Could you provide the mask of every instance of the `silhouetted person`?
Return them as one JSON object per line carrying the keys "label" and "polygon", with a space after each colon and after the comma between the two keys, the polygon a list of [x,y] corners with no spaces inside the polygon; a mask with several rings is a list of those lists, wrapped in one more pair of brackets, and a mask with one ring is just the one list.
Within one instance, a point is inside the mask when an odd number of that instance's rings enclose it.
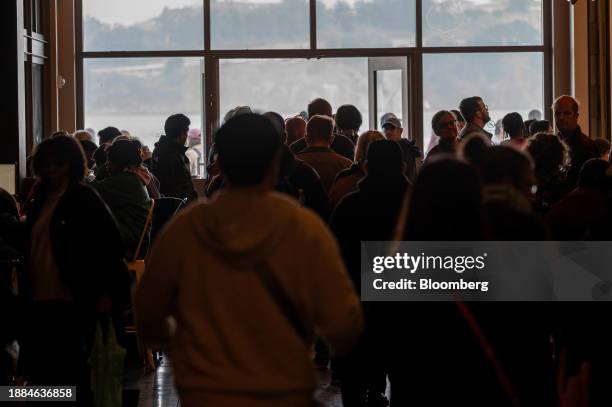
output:
{"label": "silhouetted person", "polygon": [[599,157],[599,152],[594,141],[584,134],[578,124],[579,110],[579,105],[577,101],[570,96],[565,95],[556,99],[553,104],[552,108],[555,119],[555,123],[559,136],[569,148],[570,161],[570,166],[568,172],[568,180],[574,186],[577,184],[578,176],[583,164],[589,159]]}
{"label": "silhouetted person", "polygon": [[502,145],[514,147],[520,150],[524,147],[528,137],[527,130],[525,127],[523,119],[519,113],[513,112],[505,115],[502,121],[503,130],[508,137],[508,139],[501,143]]}
{"label": "silhouetted person", "polygon": [[608,174],[611,164],[601,159],[590,159],[584,165],[580,173],[578,187],[551,207],[546,217],[546,222],[556,240],[571,241],[590,239],[592,230],[597,228],[607,215],[609,210],[608,205],[608,195],[612,186],[612,179]]}
{"label": "silhouetted person", "polygon": [[107,148],[109,177],[103,180],[92,184],[108,206],[117,221],[118,228],[123,240],[126,258],[132,258],[138,245],[140,237],[143,231],[151,201],[144,184],[139,176],[132,171],[139,167],[142,162],[138,145],[131,140],[116,140]]}
{"label": "silhouetted person", "polygon": [[318,115],[315,115],[308,120],[307,127],[306,139],[308,147],[300,153],[295,156],[299,159],[302,160],[308,164],[317,172],[321,179],[324,189],[328,193],[338,173],[343,170],[350,167],[352,162],[344,157],[334,152],[330,147],[334,123],[330,117]]}
{"label": "silhouetted person", "polygon": [[159,346],[170,344],[169,355],[172,360],[176,387],[183,406],[219,405],[236,406],[311,406],[316,384],[308,351],[316,332],[326,338],[337,352],[346,353],[355,343],[362,328],[360,304],[345,270],[335,241],[323,222],[310,211],[303,209],[293,200],[271,191],[278,179],[278,155],[281,144],[278,134],[268,119],[256,114],[244,114],[231,119],[220,128],[215,137],[219,163],[228,185],[211,200],[192,205],[169,225],[156,242],[135,299],[139,333],[146,343]]}
{"label": "silhouetted person", "polygon": [[335,118],[336,125],[338,132],[351,140],[354,145],[356,145],[358,140],[359,130],[362,124],[362,116],[360,111],[353,105],[342,105],[337,110]]}
{"label": "silhouetted person", "polygon": [[176,114],[167,118],[164,127],[165,135],[161,136],[154,149],[151,170],[160,182],[160,192],[165,196],[191,200],[195,200],[197,196],[192,182],[189,161],[185,154],[186,150],[185,143],[188,135],[190,122],[189,118],[182,114]]}
{"label": "silhouetted person", "polygon": [[598,138],[594,140],[599,153],[599,158],[603,160],[608,161],[610,160],[610,155],[611,145],[610,141],[603,138]]}
{"label": "silhouetted person", "polygon": [[533,136],[534,135],[542,132],[547,133],[552,133],[553,131],[549,121],[547,120],[540,120],[538,121],[534,121],[530,123],[528,127],[526,126],[528,130],[529,136]]}
{"label": "silhouetted person", "polygon": [[442,110],[433,115],[431,124],[433,132],[439,139],[438,144],[431,149],[427,156],[427,161],[439,154],[448,154],[452,155],[455,154],[458,147],[458,143],[457,136],[458,136],[455,116],[449,111]]}
{"label": "silhouetted person", "polygon": [[565,168],[569,160],[567,148],[565,144],[555,135],[551,133],[538,133],[530,138],[527,143],[525,150],[532,158],[535,165],[535,173],[537,184],[537,190],[533,200],[535,210],[542,216],[549,210],[550,206],[562,199],[573,187],[568,183],[566,175]]}
{"label": "silhouetted person", "polygon": [[[361,241],[387,241],[395,239],[393,235],[401,208],[405,200],[410,184],[404,173],[404,164],[399,146],[391,140],[374,140],[369,146],[364,166],[367,175],[359,182],[357,191],[349,194],[341,200],[332,215],[330,225],[339,242],[342,254],[356,289],[360,291],[361,277]],[[366,319],[366,330],[360,347],[348,358],[340,363],[342,395],[344,406],[373,405],[383,402],[390,354],[387,353],[385,332],[387,328],[388,317],[384,312],[390,308],[381,304],[369,303],[365,309]]]}
{"label": "silhouetted person", "polygon": [[291,145],[298,140],[299,140],[305,136],[306,126],[306,121],[300,116],[296,116],[288,119],[286,121],[287,141],[287,145]]}
{"label": "silhouetted person", "polygon": [[26,227],[28,231],[28,273],[19,289],[27,305],[27,323],[20,353],[20,367],[33,385],[77,385],[77,399],[85,406],[89,391],[89,368],[88,364],[98,312],[115,314],[123,310],[123,306],[128,302],[130,282],[124,262],[121,240],[114,218],[95,190],[84,183],[86,164],[83,152],[77,141],[73,137],[61,136],[43,141],[34,152],[33,169],[39,181],[28,204]]}
{"label": "silhouetted person", "polygon": [[[345,136],[340,134],[335,134],[331,141],[330,148],[338,154],[352,161],[354,157],[354,145],[352,141]],[[308,106],[308,117],[309,119],[316,115],[326,116],[332,119],[333,115],[332,105],[326,100],[321,98],[317,98],[310,102]],[[306,138],[299,139],[290,145],[291,150],[294,154],[298,154],[307,148]]]}
{"label": "silhouetted person", "polygon": [[329,193],[329,201],[332,209],[339,203],[342,198],[348,194],[357,190],[357,184],[365,175],[365,169],[366,155],[370,144],[374,141],[386,139],[383,134],[373,129],[362,134],[359,138],[356,147],[354,163],[348,168],[339,172]]}
{"label": "silhouetted person", "polygon": [[398,143],[402,151],[402,155],[405,163],[406,175],[411,182],[415,180],[416,174],[417,160],[422,157],[422,153],[414,141],[402,136],[403,134],[403,129],[401,121],[393,113],[389,113],[384,116],[384,120],[382,126],[386,138],[398,142]]}
{"label": "silhouetted person", "polygon": [[477,133],[485,137],[490,141],[494,135],[483,129],[487,123],[491,121],[489,113],[488,107],[481,98],[477,96],[473,96],[462,100],[459,107],[461,114],[465,120],[466,124],[459,134],[459,139],[463,140],[472,133]]}

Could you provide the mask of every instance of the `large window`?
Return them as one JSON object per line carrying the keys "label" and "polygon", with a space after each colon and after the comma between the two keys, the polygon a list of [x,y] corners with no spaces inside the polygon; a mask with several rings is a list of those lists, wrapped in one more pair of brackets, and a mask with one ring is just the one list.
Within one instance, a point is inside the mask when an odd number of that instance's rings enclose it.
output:
{"label": "large window", "polygon": [[97,131],[108,126],[114,126],[127,131],[139,138],[152,149],[163,130],[166,117],[174,113],[183,113],[190,117],[193,127],[201,128],[201,102],[200,81],[201,63],[199,58],[136,58],[114,59],[96,59],[86,60],[84,66],[84,102],[85,124]]}
{"label": "large window", "polygon": [[[80,126],[98,128],[109,125],[127,129],[151,143],[163,130],[163,118],[179,110],[191,116],[194,128],[204,121],[204,133],[210,136],[227,110],[239,105],[249,105],[259,111],[274,110],[288,117],[305,110],[308,102],[315,97],[327,97],[335,108],[350,102],[361,110],[364,120],[362,130],[375,127],[382,113],[392,111],[402,117],[405,133],[426,148],[431,134],[430,118],[437,109],[456,109],[462,97],[481,95],[489,106],[494,122],[513,110],[525,115],[534,108],[550,116],[544,108],[552,102],[552,34],[546,32],[552,21],[552,0],[110,0],[77,0],[77,15],[82,16],[82,26],[77,28],[77,55],[79,62]],[[379,57],[393,57],[408,62],[404,71],[383,70],[371,77],[368,62]]]}
{"label": "large window", "polygon": [[353,104],[360,110],[364,119],[364,127],[367,126],[368,102],[367,58],[334,58],[314,60],[295,59],[235,60],[224,60],[220,66],[220,95],[221,117],[230,109],[242,105],[248,105],[259,112],[275,111],[286,118],[294,116],[307,109],[307,102],[322,95],[331,103],[334,110],[342,104]]}
{"label": "large window", "polygon": [[504,53],[470,54],[454,53],[452,54],[431,54],[423,56],[424,88],[423,100],[424,146],[428,146],[431,133],[431,120],[435,112],[441,110],[457,109],[462,98],[476,95],[481,96],[488,107],[491,118],[487,131],[495,133],[495,123],[508,113],[518,111],[526,120],[529,112],[535,109],[543,111],[544,102],[543,85],[543,57],[541,53]]}
{"label": "large window", "polygon": [[119,51],[203,49],[203,9],[201,0],[82,0],[83,28],[83,47],[85,51]]}

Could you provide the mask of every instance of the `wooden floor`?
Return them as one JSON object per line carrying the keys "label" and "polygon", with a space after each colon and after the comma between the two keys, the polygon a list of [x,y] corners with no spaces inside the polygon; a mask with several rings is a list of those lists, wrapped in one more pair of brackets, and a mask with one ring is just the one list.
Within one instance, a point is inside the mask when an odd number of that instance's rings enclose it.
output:
{"label": "wooden floor", "polygon": [[[173,385],[172,370],[170,363],[164,358],[161,364],[155,372],[146,372],[142,367],[132,367],[128,369],[124,396],[124,405],[127,407],[131,406],[146,407],[176,407],[181,405],[176,390]],[[331,376],[329,372],[316,373],[320,384],[318,395],[318,399],[328,407],[342,407],[340,392],[339,388],[330,384]],[[125,398],[133,398],[133,401],[128,402]],[[137,405],[136,398],[138,399]]]}

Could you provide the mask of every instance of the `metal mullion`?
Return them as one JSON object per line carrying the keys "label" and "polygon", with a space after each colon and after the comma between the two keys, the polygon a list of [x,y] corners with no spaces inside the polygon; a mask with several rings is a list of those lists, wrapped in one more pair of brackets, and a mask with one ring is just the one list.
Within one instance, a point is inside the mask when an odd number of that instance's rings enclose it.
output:
{"label": "metal mullion", "polygon": [[546,48],[544,45],[539,45],[535,46],[472,46],[450,47],[422,47],[421,49],[423,54],[438,53],[442,54],[457,53],[514,53],[537,52],[545,52]]}
{"label": "metal mullion", "polygon": [[76,98],[76,127],[80,129],[84,128],[84,76],[83,72],[84,66],[83,35],[83,3],[82,5],[83,0],[75,0],[75,52],[76,56],[75,60],[76,90],[75,88]]}
{"label": "metal mullion", "polygon": [[210,7],[211,5],[210,0],[204,0],[203,7],[203,21],[204,27],[203,31],[204,39],[204,50],[209,51],[211,48],[211,11]]}
{"label": "metal mullion", "polygon": [[318,58],[349,57],[366,57],[389,56],[403,56],[415,53],[415,48],[374,49],[366,48],[362,49],[320,49],[316,50],[304,49],[264,50],[216,50],[210,52],[214,57],[222,59],[265,59],[288,58],[305,58],[303,59]]}
{"label": "metal mullion", "polygon": [[309,16],[310,38],[310,50],[317,50],[317,25],[316,4],[316,0],[309,0]]}
{"label": "metal mullion", "polygon": [[415,3],[416,11],[415,9],[416,35],[416,47],[418,48],[422,48],[422,0],[416,0],[416,5]]}
{"label": "metal mullion", "polygon": [[543,39],[544,45],[543,56],[544,54],[543,61],[544,68],[543,75],[543,90],[544,94],[543,100],[544,104],[543,108],[546,119],[552,122],[552,113],[548,107],[552,105],[553,95],[554,91],[553,88],[554,84],[553,79],[553,42],[552,23],[553,17],[552,0],[544,0],[543,5]]}
{"label": "metal mullion", "polygon": [[87,59],[102,58],[153,58],[157,57],[159,58],[182,57],[201,57],[205,56],[207,52],[203,50],[158,50],[154,51],[86,51],[82,52],[82,57]]}

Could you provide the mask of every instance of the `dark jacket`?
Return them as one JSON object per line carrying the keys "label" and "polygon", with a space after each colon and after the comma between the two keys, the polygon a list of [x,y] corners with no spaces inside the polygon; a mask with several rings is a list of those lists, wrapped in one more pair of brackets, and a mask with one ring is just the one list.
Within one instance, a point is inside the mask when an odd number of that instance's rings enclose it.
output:
{"label": "dark jacket", "polygon": [[160,191],[164,196],[192,200],[197,199],[197,195],[192,182],[188,158],[185,155],[187,148],[170,139],[162,135],[156,144],[153,153],[153,159],[151,167],[151,172],[156,176],[160,183]]}
{"label": "dark jacket", "polygon": [[[309,208],[316,212],[324,221],[328,221],[330,212],[330,208],[328,199],[318,174],[311,166],[295,157],[288,146],[284,146],[282,152],[281,165],[279,177],[275,190],[282,193],[289,195],[299,200],[304,206]],[[206,196],[210,197],[217,191],[224,187],[224,179],[222,174],[213,178],[206,191]]]}
{"label": "dark jacket", "polygon": [[[354,151],[355,147],[352,141],[347,137],[341,134],[334,134],[334,138],[330,146],[331,149],[338,154],[352,161],[353,161],[354,157]],[[305,138],[301,138],[290,145],[291,151],[296,155],[302,152],[308,147]]]}
{"label": "dark jacket", "polygon": [[[284,146],[283,151],[281,169],[281,181],[285,179],[289,185],[294,191],[290,194],[300,199],[302,204],[316,212],[324,221],[328,220],[330,212],[329,202],[320,178],[316,171],[309,165],[303,161],[296,158],[291,151],[288,146]],[[283,192],[288,192],[281,189],[282,183],[280,181],[276,191]]]}
{"label": "dark jacket", "polygon": [[341,251],[351,277],[360,293],[360,281],[361,241],[389,241],[393,239],[393,233],[395,229],[399,212],[410,184],[404,176],[400,175],[393,179],[380,180],[367,176],[359,182],[357,191],[346,195],[339,203],[332,213],[330,224],[332,230],[338,240]]}
{"label": "dark jacket", "polygon": [[358,163],[353,163],[351,167],[339,172],[334,183],[329,192],[329,201],[332,209],[348,194],[357,191],[358,183],[366,174]]}
{"label": "dark jacket", "polygon": [[110,176],[102,181],[92,183],[92,185],[98,192],[113,214],[117,222],[118,227],[123,240],[126,253],[133,254],[136,249],[145,224],[151,201],[146,189],[141,180],[135,173],[129,172],[120,172]]}
{"label": "dark jacket", "polygon": [[415,141],[403,138],[398,141],[398,142],[402,152],[402,158],[406,165],[406,169],[405,173],[409,181],[414,182],[416,178],[417,172],[417,162],[423,155],[419,147],[417,146]]}
{"label": "dark jacket", "polygon": [[467,123],[466,125],[461,131],[458,136],[459,140],[463,141],[467,136],[473,133],[477,133],[483,136],[488,140],[492,140],[493,135],[482,128],[473,123]]}
{"label": "dark jacket", "polygon": [[[110,294],[114,300],[114,305],[120,308],[129,302],[129,291],[131,282],[123,258],[122,239],[113,215],[95,190],[88,185],[78,184],[69,187],[58,203],[51,220],[50,229],[50,237],[54,256],[61,280],[66,284],[74,301],[85,309],[92,308],[97,297],[102,294]],[[29,202],[26,217],[26,257],[29,252],[31,233],[46,199],[46,194],[43,187],[38,186]],[[24,289],[26,296],[29,292],[26,285]]]}
{"label": "dark jacket", "polygon": [[431,159],[437,155],[444,154],[455,154],[456,150],[456,142],[451,140],[445,139],[440,139],[437,145],[432,148],[427,155],[425,163],[428,163]]}
{"label": "dark jacket", "polygon": [[584,163],[592,158],[599,158],[600,155],[595,142],[582,132],[580,127],[578,126],[573,135],[565,136],[561,133],[558,134],[559,138],[567,144],[571,161],[567,176],[572,187],[577,186],[578,177]]}

